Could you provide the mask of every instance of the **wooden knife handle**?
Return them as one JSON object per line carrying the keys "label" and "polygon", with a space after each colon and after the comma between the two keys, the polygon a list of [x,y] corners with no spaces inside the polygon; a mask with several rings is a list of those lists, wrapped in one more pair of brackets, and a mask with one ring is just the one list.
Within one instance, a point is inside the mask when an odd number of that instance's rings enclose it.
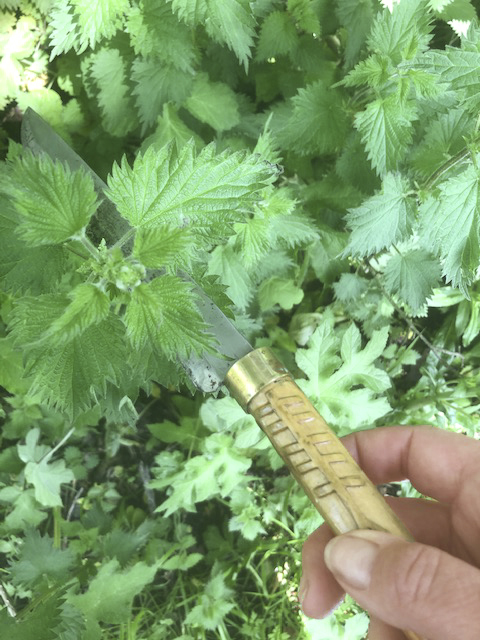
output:
{"label": "wooden knife handle", "polygon": [[[260,348],[249,353],[234,364],[227,375],[225,383],[233,397],[254,417],[311,501],[336,535],[346,533],[356,529],[368,529],[389,532],[410,541],[412,536],[381,495],[295,382],[290,374],[268,348]],[[405,631],[409,640],[422,640],[417,634]]]}

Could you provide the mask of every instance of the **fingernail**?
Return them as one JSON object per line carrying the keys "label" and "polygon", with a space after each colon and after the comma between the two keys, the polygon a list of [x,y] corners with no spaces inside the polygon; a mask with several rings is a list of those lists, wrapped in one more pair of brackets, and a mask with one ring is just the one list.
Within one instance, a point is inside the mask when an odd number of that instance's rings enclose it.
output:
{"label": "fingernail", "polygon": [[369,531],[356,531],[348,534],[341,535],[330,540],[325,549],[324,556],[325,562],[330,571],[341,581],[357,589],[367,589],[370,583],[373,566],[381,546],[374,540],[377,532]]}
{"label": "fingernail", "polygon": [[301,606],[303,605],[307,593],[308,587],[308,582],[304,575],[302,574],[298,590],[298,599]]}

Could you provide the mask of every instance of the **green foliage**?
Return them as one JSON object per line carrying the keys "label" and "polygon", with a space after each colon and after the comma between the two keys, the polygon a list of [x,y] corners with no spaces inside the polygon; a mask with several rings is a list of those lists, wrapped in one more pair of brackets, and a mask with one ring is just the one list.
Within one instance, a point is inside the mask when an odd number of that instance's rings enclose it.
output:
{"label": "green foliage", "polygon": [[56,163],[44,156],[36,158],[31,154],[27,154],[13,164],[9,191],[16,209],[20,217],[19,232],[30,245],[60,244],[66,240],[83,234],[90,219],[94,214],[98,205],[91,178],[80,171],[73,174],[66,166]]}
{"label": "green foliage", "polygon": [[[0,3],[0,154],[0,561],[2,569],[0,636],[14,640],[235,640],[245,638],[365,640],[369,617],[349,598],[326,620],[306,620],[296,602],[302,541],[322,522],[256,424],[222,389],[214,399],[195,393],[181,362],[217,352],[212,330],[198,310],[199,285],[254,346],[271,346],[339,435],[381,424],[430,424],[478,438],[480,363],[479,209],[478,205],[480,34],[474,3],[464,0],[402,0],[388,4],[377,0],[128,0],[8,0]],[[28,106],[38,112],[102,179],[21,148],[18,124]],[[403,482],[402,495],[418,495]]]}

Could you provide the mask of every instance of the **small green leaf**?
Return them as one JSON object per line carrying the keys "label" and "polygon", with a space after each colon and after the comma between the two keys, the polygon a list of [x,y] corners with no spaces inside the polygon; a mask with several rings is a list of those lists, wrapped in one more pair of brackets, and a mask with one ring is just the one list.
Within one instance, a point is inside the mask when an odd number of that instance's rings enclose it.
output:
{"label": "small green leaf", "polygon": [[142,284],[134,289],[131,299],[127,306],[125,321],[127,328],[127,336],[135,349],[141,349],[148,344],[152,348],[164,353],[168,358],[173,359],[189,354],[192,350],[200,353],[211,348],[211,335],[207,333],[207,326],[204,322],[195,304],[195,298],[192,293],[190,284],[173,275],[166,275],[156,278],[148,284]]}
{"label": "small green leaf", "polygon": [[174,272],[177,268],[184,268],[188,269],[192,260],[195,245],[192,234],[188,228],[174,228],[167,225],[148,229],[138,229],[136,233],[133,254],[144,266],[151,268],[160,268],[164,267]]}
{"label": "small green leaf", "polygon": [[407,101],[400,101],[398,94],[392,94],[384,98],[380,98],[370,103],[364,111],[357,114],[355,118],[355,125],[360,134],[372,165],[381,177],[388,171],[396,170],[404,158],[408,148],[412,141],[413,123],[417,116],[417,112],[414,103]]}
{"label": "small green leaf", "polygon": [[199,74],[195,80],[191,94],[186,101],[185,105],[189,112],[200,121],[209,125],[217,131],[225,131],[230,129],[239,124],[240,120],[237,98],[235,94],[227,84],[219,82],[211,82],[206,74]]}
{"label": "small green leaf", "polygon": [[96,196],[92,179],[81,170],[73,172],[66,166],[54,161],[47,155],[35,156],[28,151],[14,163],[11,179],[7,188],[12,197],[16,208],[21,217],[18,231],[29,244],[33,246],[59,244],[73,237],[83,234],[90,218],[94,215],[99,203]]}
{"label": "small green leaf", "polygon": [[419,210],[421,225],[421,237],[425,245],[443,259],[443,273],[447,280],[467,294],[466,287],[473,279],[478,266],[480,254],[480,216],[479,212],[480,198],[480,178],[478,169],[471,164],[466,170],[439,185],[438,193],[429,197]]}
{"label": "small green leaf", "polygon": [[263,60],[280,55],[287,54],[298,45],[298,37],[294,22],[289,14],[284,11],[274,11],[267,16],[263,22],[262,25],[257,46],[256,59]]}
{"label": "small green leaf", "polygon": [[293,281],[289,279],[285,279],[277,277],[272,277],[261,284],[258,293],[258,297],[261,310],[264,311],[271,309],[278,304],[283,309],[290,310],[294,306],[298,304],[302,301],[304,294],[301,288],[297,287]]}
{"label": "small green leaf", "polygon": [[37,584],[45,578],[52,581],[66,580],[74,562],[74,555],[69,549],[61,550],[53,547],[53,540],[47,536],[42,537],[38,531],[27,530],[18,558],[11,566],[12,582],[17,585],[22,585],[28,588]]}
{"label": "small green leaf", "polygon": [[382,192],[373,196],[365,201],[361,206],[350,210],[347,215],[347,223],[351,230],[349,242],[344,254],[367,256],[389,247],[394,243],[406,239],[411,232],[415,211],[415,199],[409,195],[408,182],[398,174],[387,173],[384,178],[382,185]]}
{"label": "small green leaf", "polygon": [[70,304],[66,307],[62,315],[55,320],[45,334],[45,337],[50,338],[54,336],[60,345],[61,344],[84,332],[89,326],[100,323],[108,316],[110,305],[110,299],[100,288],[92,284],[87,283],[83,283],[74,288],[68,295],[71,300]]}
{"label": "small green leaf", "polygon": [[389,292],[397,295],[410,306],[413,312],[417,312],[426,302],[427,297],[431,294],[433,289],[439,285],[441,274],[441,268],[439,262],[425,250],[415,249],[401,254],[394,254],[387,263],[384,274],[386,287]]}

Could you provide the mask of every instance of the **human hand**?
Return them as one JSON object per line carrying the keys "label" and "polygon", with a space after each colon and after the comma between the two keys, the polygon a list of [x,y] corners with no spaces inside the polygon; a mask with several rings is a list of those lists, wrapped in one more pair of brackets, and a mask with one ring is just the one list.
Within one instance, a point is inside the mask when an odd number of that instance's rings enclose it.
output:
{"label": "human hand", "polygon": [[436,501],[406,498],[387,498],[389,504],[406,525],[417,542],[407,542],[390,534],[372,531],[355,531],[335,538],[326,523],[314,532],[304,544],[302,557],[303,573],[299,596],[304,613],[309,617],[322,618],[332,610],[347,591],[371,616],[368,640],[406,640],[400,629],[409,629],[430,640],[479,640],[480,632],[480,442],[463,436],[429,427],[401,427],[379,428],[348,435],[342,442],[375,485],[409,478],[418,491]]}

